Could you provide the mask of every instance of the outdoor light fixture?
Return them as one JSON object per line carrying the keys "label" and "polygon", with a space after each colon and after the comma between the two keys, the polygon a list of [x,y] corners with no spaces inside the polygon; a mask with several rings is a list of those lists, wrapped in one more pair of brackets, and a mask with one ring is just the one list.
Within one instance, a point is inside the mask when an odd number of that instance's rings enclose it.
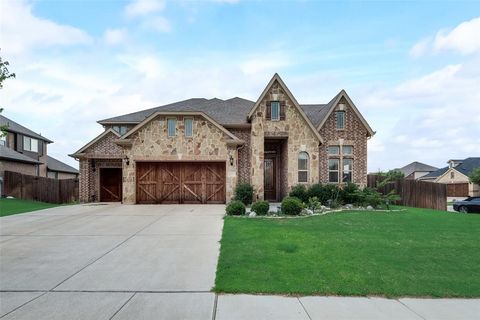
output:
{"label": "outdoor light fixture", "polygon": [[126,165],[128,166],[129,164],[129,160],[128,156],[125,156],[124,160]]}
{"label": "outdoor light fixture", "polygon": [[95,172],[96,170],[96,166],[95,159],[91,159],[91,164],[92,172]]}
{"label": "outdoor light fixture", "polygon": [[230,159],[230,165],[233,166],[234,164],[234,160],[233,156],[230,155],[229,161]]}

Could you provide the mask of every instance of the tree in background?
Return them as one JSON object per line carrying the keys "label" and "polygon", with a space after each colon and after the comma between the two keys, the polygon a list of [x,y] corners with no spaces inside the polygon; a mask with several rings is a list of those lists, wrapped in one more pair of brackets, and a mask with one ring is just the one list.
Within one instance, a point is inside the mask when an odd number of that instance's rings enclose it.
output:
{"label": "tree in background", "polygon": [[[11,78],[15,78],[15,73],[11,73],[8,69],[9,63],[8,61],[3,61],[0,55],[0,89],[4,88],[3,87],[3,82],[8,79]],[[5,133],[6,127],[4,126],[0,128],[0,136],[3,136]],[[0,107],[0,114],[3,110],[2,106]]]}
{"label": "tree in background", "polygon": [[470,182],[474,183],[475,184],[480,185],[480,168],[476,168],[470,173],[469,178]]}

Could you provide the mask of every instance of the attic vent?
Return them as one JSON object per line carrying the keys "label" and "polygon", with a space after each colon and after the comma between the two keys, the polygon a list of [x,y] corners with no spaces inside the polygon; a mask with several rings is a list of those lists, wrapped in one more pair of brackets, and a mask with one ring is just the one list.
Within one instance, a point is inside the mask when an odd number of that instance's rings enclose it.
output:
{"label": "attic vent", "polygon": [[346,107],[345,104],[341,103],[340,102],[337,106],[337,110],[342,111],[344,111]]}

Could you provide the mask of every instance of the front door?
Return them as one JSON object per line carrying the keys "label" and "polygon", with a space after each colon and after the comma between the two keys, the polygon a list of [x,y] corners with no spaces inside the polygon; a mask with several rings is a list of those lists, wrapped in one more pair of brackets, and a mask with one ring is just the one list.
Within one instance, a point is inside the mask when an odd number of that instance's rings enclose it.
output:
{"label": "front door", "polygon": [[264,162],[264,196],[265,200],[273,201],[277,201],[276,184],[276,157],[274,156],[270,157],[266,155]]}
{"label": "front door", "polygon": [[100,168],[100,202],[120,202],[122,199],[122,168]]}

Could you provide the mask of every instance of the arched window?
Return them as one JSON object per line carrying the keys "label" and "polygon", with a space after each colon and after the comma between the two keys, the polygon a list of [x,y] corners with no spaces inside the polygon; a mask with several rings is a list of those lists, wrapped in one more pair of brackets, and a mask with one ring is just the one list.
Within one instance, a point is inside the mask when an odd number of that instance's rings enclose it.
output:
{"label": "arched window", "polygon": [[308,182],[308,175],[309,161],[309,157],[308,153],[302,151],[302,152],[299,153],[298,160],[298,182],[304,182],[302,183]]}

